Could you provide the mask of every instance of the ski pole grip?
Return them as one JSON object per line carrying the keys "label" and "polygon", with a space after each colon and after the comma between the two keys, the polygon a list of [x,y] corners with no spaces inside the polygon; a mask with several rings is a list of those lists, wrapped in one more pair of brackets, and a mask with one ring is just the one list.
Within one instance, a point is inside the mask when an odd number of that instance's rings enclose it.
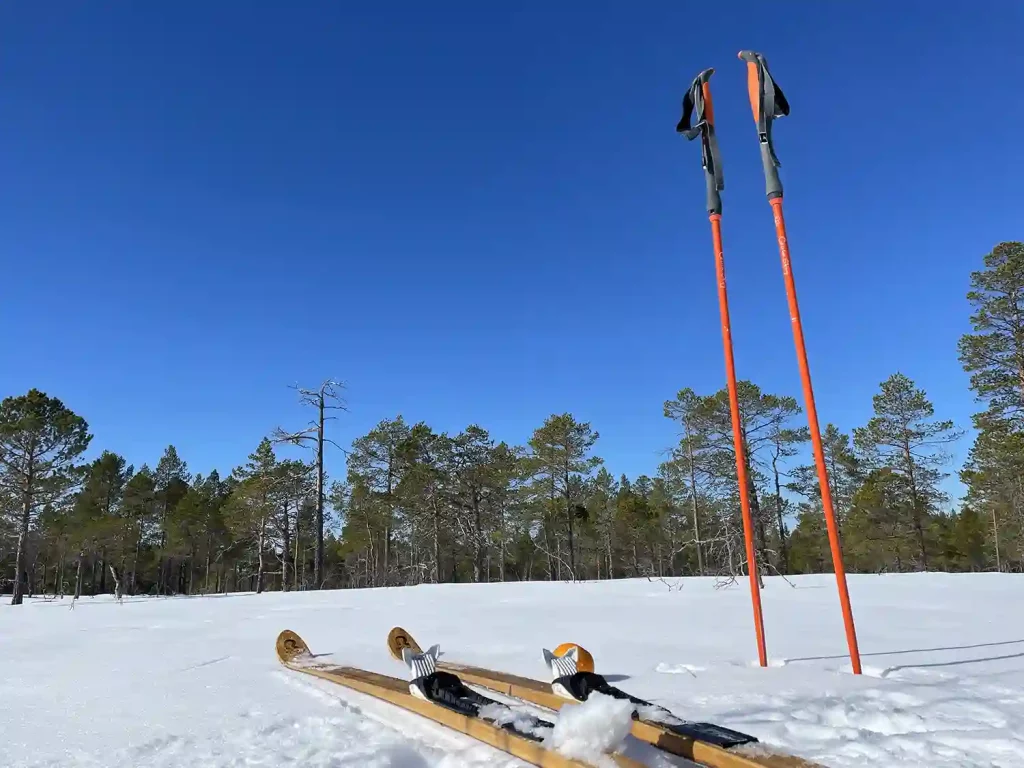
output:
{"label": "ski pole grip", "polygon": [[[722,214],[722,202],[715,175],[706,168],[705,172],[706,190],[706,208],[710,214]],[[708,69],[701,73],[701,89],[704,101],[704,118],[713,132],[714,126],[714,118],[713,105],[710,87],[710,78],[715,69]]]}
{"label": "ski pole grip", "polygon": [[773,158],[770,146],[766,139],[762,138],[760,144],[760,148],[763,167],[766,184],[766,195],[769,201],[783,196],[783,187],[774,158]]}
{"label": "ski pole grip", "polygon": [[769,200],[781,197],[783,193],[783,188],[769,140],[767,129],[767,122],[763,113],[763,92],[764,86],[761,80],[761,61],[759,55],[752,51],[740,51],[737,57],[746,62],[747,70],[747,81],[748,95],[754,120],[757,127],[763,168],[766,184],[766,195]]}
{"label": "ski pole grip", "polygon": [[760,124],[761,100],[761,87],[757,62],[752,51],[742,51],[738,54],[740,59],[745,61],[747,66],[747,81],[748,95],[755,124]]}
{"label": "ski pole grip", "polygon": [[705,170],[706,192],[706,207],[709,214],[722,214],[722,201],[715,177],[711,172]]}

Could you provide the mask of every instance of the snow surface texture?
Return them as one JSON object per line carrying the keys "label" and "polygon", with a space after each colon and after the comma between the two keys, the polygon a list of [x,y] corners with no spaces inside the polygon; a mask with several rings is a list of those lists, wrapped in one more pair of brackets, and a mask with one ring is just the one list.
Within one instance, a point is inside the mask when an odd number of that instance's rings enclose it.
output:
{"label": "snow surface texture", "polygon": [[631,730],[633,706],[627,701],[620,700],[595,692],[581,705],[565,705],[560,711],[552,733],[545,743],[566,756],[591,762],[596,766],[607,766],[614,768],[614,763],[605,753],[617,750]]}
{"label": "snow surface texture", "polygon": [[[386,652],[386,633],[401,624],[425,646],[440,642],[443,658],[545,679],[541,650],[569,640],[588,648],[611,683],[687,718],[710,721],[756,735],[764,742],[831,766],[915,766],[933,768],[1019,768],[1024,765],[1024,576],[911,574],[849,578],[866,675],[851,676],[833,577],[767,579],[763,597],[770,667],[758,668],[746,582],[715,590],[713,580],[686,579],[678,590],[644,580],[576,584],[548,583],[425,586],[371,590],[179,598],[82,599],[72,611],[69,599],[0,608],[0,766],[81,768],[275,766],[406,768],[512,767],[522,763],[473,740],[363,695],[280,667],[274,652],[275,636],[286,627],[301,634],[320,661],[359,666],[404,679],[408,672]],[[656,766],[685,765],[629,738],[626,753]]]}

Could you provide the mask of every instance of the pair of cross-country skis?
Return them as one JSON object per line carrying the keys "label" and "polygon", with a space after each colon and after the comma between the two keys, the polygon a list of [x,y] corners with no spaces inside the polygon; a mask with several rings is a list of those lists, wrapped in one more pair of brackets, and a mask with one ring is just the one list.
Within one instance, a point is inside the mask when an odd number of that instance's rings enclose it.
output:
{"label": "pair of cross-country skis", "polygon": [[[662,707],[629,694],[609,684],[605,678],[594,671],[592,656],[575,644],[565,644],[554,651],[543,650],[551,682],[440,660],[438,645],[424,651],[408,632],[396,626],[386,638],[391,655],[405,663],[409,677],[408,681],[353,667],[321,663],[297,634],[287,629],[278,636],[276,648],[280,662],[290,669],[312,675],[374,697],[472,737],[534,765],[549,768],[592,768],[593,763],[569,757],[550,745],[554,722],[480,693],[481,688],[504,697],[551,711],[553,719],[564,705],[584,702],[597,693],[632,705],[632,737],[710,768],[815,768],[813,764],[801,758],[773,751],[758,742],[755,737],[713,724],[683,720]],[[642,768],[645,764],[619,753],[609,753],[603,762],[611,761],[618,768]]]}

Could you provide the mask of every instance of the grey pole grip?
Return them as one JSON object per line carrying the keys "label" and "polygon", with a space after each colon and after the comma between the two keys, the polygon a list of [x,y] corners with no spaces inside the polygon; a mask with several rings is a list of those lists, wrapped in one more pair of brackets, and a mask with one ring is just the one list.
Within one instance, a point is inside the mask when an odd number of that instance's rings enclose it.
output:
{"label": "grey pole grip", "polygon": [[722,202],[720,193],[717,186],[716,180],[713,174],[705,169],[706,193],[706,206],[709,214],[722,214]]}
{"label": "grey pole grip", "polygon": [[783,186],[771,150],[770,146],[766,139],[760,142],[760,148],[766,185],[766,195],[769,200],[775,199],[783,196]]}

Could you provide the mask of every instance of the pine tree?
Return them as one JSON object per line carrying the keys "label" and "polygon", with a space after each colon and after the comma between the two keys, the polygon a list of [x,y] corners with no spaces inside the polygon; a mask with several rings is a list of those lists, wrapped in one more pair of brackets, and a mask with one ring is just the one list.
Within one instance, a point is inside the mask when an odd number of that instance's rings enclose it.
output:
{"label": "pine tree", "polygon": [[140,561],[144,553],[143,546],[153,542],[154,530],[160,515],[154,473],[147,465],[143,465],[126,483],[122,507],[126,528],[125,550],[122,554],[123,560],[128,562],[130,557],[130,574],[127,585],[129,594],[136,594],[140,583],[139,572]]}
{"label": "pine tree", "polygon": [[981,416],[982,420],[1010,421],[1016,429],[1024,428],[1024,242],[1003,242],[984,258],[985,269],[971,273],[971,289],[966,296],[974,310],[970,320],[975,333],[962,335],[959,344],[959,355],[965,370],[971,374],[971,387],[977,396],[987,407]]}
{"label": "pine tree", "polygon": [[353,490],[352,505],[364,510],[363,515],[367,528],[368,545],[373,553],[374,568],[374,585],[388,585],[394,563],[394,537],[396,528],[402,525],[398,488],[414,454],[413,432],[400,414],[394,419],[382,421],[366,435],[353,441],[348,462],[349,483]]}
{"label": "pine tree", "polygon": [[984,519],[972,506],[965,505],[956,517],[954,523],[952,549],[956,554],[961,568],[973,572],[983,570],[986,566],[986,527]]}
{"label": "pine tree", "polygon": [[847,527],[846,551],[850,561],[857,570],[879,572],[891,570],[905,571],[919,545],[914,533],[913,518],[908,509],[911,501],[908,478],[891,467],[884,466],[869,472],[861,486],[854,495]]}
{"label": "pine tree", "polygon": [[[792,566],[796,572],[820,572],[832,569],[830,549],[821,498],[821,493],[816,465],[809,464],[796,467],[791,474],[791,480],[785,487],[807,499],[799,505],[797,526],[791,539]],[[842,538],[854,495],[865,479],[861,464],[851,445],[850,437],[830,422],[822,433],[822,444],[831,495],[838,528]]]}
{"label": "pine tree", "polygon": [[708,473],[708,453],[719,449],[710,438],[703,399],[689,387],[679,391],[675,400],[664,402],[663,415],[680,423],[681,431],[679,444],[673,451],[671,460],[663,464],[660,471],[669,481],[670,486],[686,489],[691,513],[691,523],[697,562],[697,576],[705,575],[704,553],[701,539],[702,519],[701,502],[702,493],[698,479],[706,480]]}
{"label": "pine tree", "polygon": [[85,420],[66,407],[60,400],[50,397],[36,389],[31,389],[25,396],[5,398],[0,404],[0,495],[6,496],[15,514],[17,537],[12,605],[21,605],[26,584],[25,561],[29,532],[34,519],[43,508],[59,506],[83,475],[75,462],[87,448],[92,438]]}
{"label": "pine tree", "polygon": [[279,507],[280,480],[277,468],[277,461],[270,439],[264,438],[244,466],[236,468],[233,473],[238,485],[225,506],[224,512],[226,524],[237,540],[245,543],[252,549],[256,562],[256,581],[255,590],[259,595],[264,589],[265,558],[271,521]]}
{"label": "pine tree", "polygon": [[[118,547],[125,532],[120,513],[120,508],[126,484],[133,471],[124,458],[109,451],[105,451],[89,465],[84,484],[77,495],[71,512],[75,531],[74,540],[78,547],[75,594],[76,599],[81,595],[83,587],[83,567],[87,554],[93,566],[90,593],[105,592],[108,548]],[[116,581],[120,580],[115,570],[111,571]]]}
{"label": "pine tree", "polygon": [[280,510],[274,521],[275,535],[279,541],[282,589],[288,591],[297,586],[298,559],[300,536],[301,511],[304,504],[311,501],[316,504],[316,466],[292,459],[278,462],[277,468],[278,482],[280,489]]}
{"label": "pine tree", "polygon": [[907,495],[900,505],[909,511],[917,542],[919,567],[925,571],[928,566],[928,547],[925,534],[927,516],[936,510],[938,504],[946,500],[946,496],[939,488],[939,483],[947,475],[940,471],[950,458],[941,449],[962,436],[949,420],[933,421],[934,409],[924,391],[916,387],[913,381],[898,372],[881,384],[881,392],[873,397],[874,414],[865,427],[854,429],[855,444],[863,454],[867,465],[876,468],[888,468],[901,479],[900,488]]}
{"label": "pine tree", "polygon": [[167,551],[169,519],[173,509],[188,491],[191,479],[185,461],[180,458],[175,446],[169,445],[165,450],[154,471],[157,498],[160,508],[159,537],[159,556],[157,570],[157,591],[159,595],[171,591],[171,560]]}
{"label": "pine tree", "polygon": [[981,513],[982,509],[989,521],[986,527],[986,537],[991,558],[997,571],[1018,569],[1024,567],[1024,472],[1024,432],[1014,430],[1008,421],[987,421],[976,437],[960,476],[968,489],[967,501]]}
{"label": "pine tree", "polygon": [[984,257],[984,269],[971,273],[971,288],[966,297],[974,310],[970,318],[974,333],[963,334],[959,343],[959,359],[970,376],[970,386],[984,409],[972,417],[978,434],[960,478],[968,487],[968,501],[991,519],[989,545],[997,570],[1004,568],[1004,549],[1019,564],[1024,563],[1024,489],[1020,480],[1024,473],[1024,242],[1002,242]]}
{"label": "pine tree", "polygon": [[605,467],[601,467],[588,486],[586,503],[589,517],[593,522],[600,542],[600,556],[597,562],[597,579],[603,573],[605,578],[610,579],[615,577],[615,565],[612,546],[615,529],[616,500],[618,493],[618,485],[615,479]]}
{"label": "pine tree", "polygon": [[568,567],[571,578],[576,579],[576,546],[574,538],[576,520],[586,514],[583,498],[582,479],[588,477],[592,471],[602,463],[602,459],[590,454],[599,437],[589,423],[578,422],[569,412],[550,416],[529,440],[538,494],[546,500],[552,521],[560,517],[567,537]]}

